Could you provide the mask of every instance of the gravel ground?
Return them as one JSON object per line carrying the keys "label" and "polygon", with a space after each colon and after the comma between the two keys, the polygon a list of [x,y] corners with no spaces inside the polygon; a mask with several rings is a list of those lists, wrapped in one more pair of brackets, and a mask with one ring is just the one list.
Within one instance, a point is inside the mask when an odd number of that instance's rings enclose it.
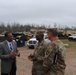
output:
{"label": "gravel ground", "polygon": [[[17,75],[31,75],[32,62],[28,60],[28,56],[31,52],[32,54],[34,50],[33,49],[29,49],[26,47],[22,47],[18,48],[20,51],[20,55],[21,53],[20,57],[17,57]],[[67,65],[66,68],[65,75],[76,75],[76,49],[72,48],[73,49],[67,49],[67,53],[66,64]]]}

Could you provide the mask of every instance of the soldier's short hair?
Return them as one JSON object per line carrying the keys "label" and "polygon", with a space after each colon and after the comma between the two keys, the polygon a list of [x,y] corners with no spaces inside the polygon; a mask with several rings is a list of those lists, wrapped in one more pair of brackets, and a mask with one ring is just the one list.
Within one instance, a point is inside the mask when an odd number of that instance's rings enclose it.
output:
{"label": "soldier's short hair", "polygon": [[37,31],[36,34],[37,36],[37,34],[41,36],[43,39],[44,35],[43,32],[39,31]]}
{"label": "soldier's short hair", "polygon": [[47,33],[50,32],[51,32],[53,36],[58,36],[58,32],[56,28],[49,28],[51,29],[47,29]]}

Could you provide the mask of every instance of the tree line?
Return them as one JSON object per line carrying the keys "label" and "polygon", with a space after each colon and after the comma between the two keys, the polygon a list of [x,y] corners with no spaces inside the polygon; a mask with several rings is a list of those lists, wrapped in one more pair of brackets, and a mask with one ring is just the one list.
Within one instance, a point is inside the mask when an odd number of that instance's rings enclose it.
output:
{"label": "tree line", "polygon": [[26,31],[26,32],[31,30],[29,29],[36,28],[34,29],[38,28],[42,28],[45,29],[46,28],[45,25],[40,25],[42,26],[32,24],[28,24],[22,25],[23,24],[14,23],[10,24],[9,22],[6,26],[4,23],[1,23],[0,26],[0,32],[7,31],[19,32],[23,32]]}
{"label": "tree line", "polygon": [[[23,25],[18,23],[7,23],[7,25],[6,25],[3,23],[1,23],[0,26],[0,33],[4,31],[9,31],[18,32],[22,32],[26,31],[26,32],[31,30],[29,29],[34,29],[39,28],[43,29],[50,28],[52,26],[50,25],[46,26],[48,25],[43,25],[31,24],[27,24]],[[54,26],[55,28],[62,29],[67,29],[65,30],[69,29],[72,30],[76,30],[76,27],[75,26],[69,27],[65,25],[64,27],[61,25],[57,25],[55,22]]]}

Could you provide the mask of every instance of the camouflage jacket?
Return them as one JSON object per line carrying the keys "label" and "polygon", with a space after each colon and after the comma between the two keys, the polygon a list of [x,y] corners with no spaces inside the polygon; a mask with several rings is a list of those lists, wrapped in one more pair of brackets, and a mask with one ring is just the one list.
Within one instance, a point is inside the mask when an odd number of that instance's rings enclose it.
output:
{"label": "camouflage jacket", "polygon": [[36,59],[37,57],[37,60],[35,61],[33,61],[33,68],[41,70],[40,69],[42,70],[43,66],[43,62],[45,57],[45,53],[47,45],[48,44],[44,41],[43,40],[40,44],[39,42],[37,46],[36,46],[33,54]]}
{"label": "camouflage jacket", "polygon": [[[45,71],[49,73],[50,74],[45,74],[48,75],[64,75],[65,67],[66,67],[65,62],[66,54],[66,50],[63,43],[57,38],[55,38],[53,42],[52,40],[52,42],[48,44],[45,55],[46,57],[46,58],[43,63],[43,65],[45,69]],[[51,74],[54,73],[56,74]]]}

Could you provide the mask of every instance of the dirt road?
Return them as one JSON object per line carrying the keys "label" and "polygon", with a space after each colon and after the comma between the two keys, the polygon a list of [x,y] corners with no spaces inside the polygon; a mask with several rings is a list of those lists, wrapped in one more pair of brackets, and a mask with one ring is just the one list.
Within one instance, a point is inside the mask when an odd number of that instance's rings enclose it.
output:
{"label": "dirt road", "polygon": [[[23,47],[19,48],[21,55],[20,57],[17,57],[17,75],[31,75],[32,62],[28,60],[28,56],[31,52],[32,54],[34,50],[33,49],[29,49],[26,47]],[[67,56],[66,61],[66,66],[67,64],[66,69],[65,75],[76,75],[76,49],[72,48],[73,49],[67,49],[67,54],[66,54]]]}

